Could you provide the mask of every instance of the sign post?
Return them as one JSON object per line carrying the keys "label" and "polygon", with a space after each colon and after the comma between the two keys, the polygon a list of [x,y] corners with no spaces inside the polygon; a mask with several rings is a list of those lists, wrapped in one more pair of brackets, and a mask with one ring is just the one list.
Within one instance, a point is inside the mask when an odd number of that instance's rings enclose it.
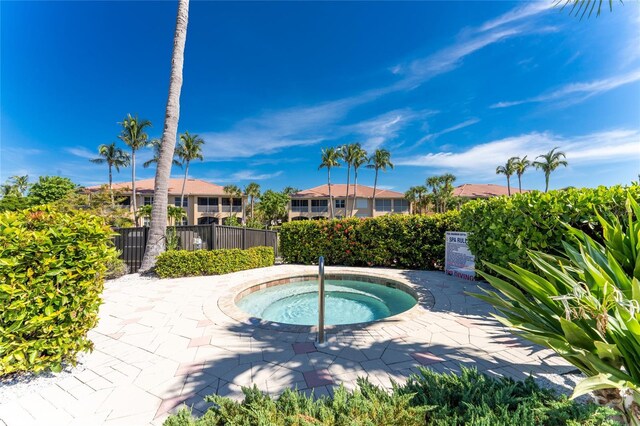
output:
{"label": "sign post", "polygon": [[445,251],[445,273],[456,277],[472,281],[475,281],[475,259],[473,255],[470,251],[467,244],[467,232],[446,232],[445,236],[446,240]]}

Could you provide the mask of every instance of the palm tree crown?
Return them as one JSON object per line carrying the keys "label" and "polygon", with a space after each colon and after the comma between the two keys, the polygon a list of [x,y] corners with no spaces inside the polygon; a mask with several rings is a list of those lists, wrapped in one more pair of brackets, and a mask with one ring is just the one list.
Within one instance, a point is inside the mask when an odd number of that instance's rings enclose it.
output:
{"label": "palm tree crown", "polygon": [[261,189],[259,184],[255,182],[250,182],[245,188],[245,194],[250,197],[251,213],[251,218],[254,219],[255,199],[260,197],[261,193]]}
{"label": "palm tree crown", "polygon": [[180,135],[180,140],[174,154],[181,160],[180,162],[185,165],[185,174],[181,191],[180,206],[184,208],[184,194],[186,182],[188,178],[188,172],[190,161],[198,159],[201,161],[203,160],[202,149],[202,145],[204,144],[204,140],[197,135],[191,135],[187,130],[184,134]]}
{"label": "palm tree crown", "polygon": [[[152,158],[148,160],[143,163],[143,168],[148,168],[153,164],[157,164],[159,160],[160,156],[161,143],[161,139],[154,138],[150,141],[149,146],[153,148],[154,154]],[[172,161],[172,165],[179,166],[177,167],[182,167],[182,163],[178,159],[174,158]],[[177,153],[173,154],[177,156]]]}
{"label": "palm tree crown", "polygon": [[[542,169],[545,174],[545,192],[548,192],[549,184],[549,180],[550,174],[554,171],[560,166],[566,166],[569,164],[566,160],[566,154],[561,151],[555,151],[559,148],[557,146],[547,153],[548,154],[539,155],[533,163],[533,166],[537,169]],[[542,162],[537,160],[542,157]]]}
{"label": "palm tree crown", "polygon": [[11,185],[14,189],[19,195],[23,196],[27,190],[29,186],[29,179],[28,175],[20,176],[16,175],[11,177],[10,180],[12,182]]}
{"label": "palm tree crown", "polygon": [[354,151],[353,156],[352,164],[354,169],[354,198],[351,211],[351,216],[353,216],[353,211],[355,207],[357,196],[358,169],[369,161],[368,153],[363,149],[362,149],[358,143],[357,149]]}
{"label": "palm tree crown", "polygon": [[522,192],[521,181],[522,176],[527,169],[531,166],[531,162],[528,160],[526,154],[523,158],[517,157],[511,157],[514,162],[515,172],[518,178],[519,190],[520,194]]}

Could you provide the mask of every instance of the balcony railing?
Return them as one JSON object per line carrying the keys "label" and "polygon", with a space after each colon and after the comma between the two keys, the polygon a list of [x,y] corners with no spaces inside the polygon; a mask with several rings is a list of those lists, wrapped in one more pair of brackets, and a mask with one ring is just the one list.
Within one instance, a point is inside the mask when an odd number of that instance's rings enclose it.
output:
{"label": "balcony railing", "polygon": [[241,212],[242,210],[242,206],[234,206],[224,205],[221,207],[221,211],[224,212]]}
{"label": "balcony railing", "polygon": [[328,212],[328,207],[324,206],[312,206],[311,211],[314,213],[324,213]]}
{"label": "balcony railing", "polygon": [[218,213],[219,211],[219,207],[217,206],[205,206],[199,205],[198,208],[198,212],[205,213]]}
{"label": "balcony railing", "polygon": [[292,212],[308,212],[308,206],[292,206],[291,208]]}

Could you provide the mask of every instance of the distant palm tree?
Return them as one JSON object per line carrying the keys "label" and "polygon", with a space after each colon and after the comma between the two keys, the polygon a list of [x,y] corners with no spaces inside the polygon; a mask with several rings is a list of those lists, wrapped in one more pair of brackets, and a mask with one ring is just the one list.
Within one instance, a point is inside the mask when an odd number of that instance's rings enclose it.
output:
{"label": "distant palm tree", "polygon": [[[161,140],[156,138],[150,141],[149,146],[153,148],[154,154],[152,158],[143,163],[143,168],[148,168],[153,164],[157,164],[159,160],[160,156]],[[175,153],[171,164],[179,167],[182,167],[182,163],[176,159],[175,158]]]}
{"label": "distant palm tree", "polygon": [[146,249],[140,269],[140,273],[146,273],[154,266],[158,255],[166,250],[166,230],[167,220],[166,215],[168,200],[168,191],[171,168],[176,142],[180,110],[180,99],[183,77],[184,53],[186,38],[189,10],[189,0],[178,0],[178,7],[174,35],[171,67],[168,96],[165,112],[165,120],[163,129],[161,154],[157,165],[154,186],[153,214],[151,220]]}
{"label": "distant palm tree", "polygon": [[301,191],[297,188],[289,186],[288,186],[284,188],[283,187],[282,193],[289,196],[298,192],[300,192]]}
{"label": "distant palm tree", "polygon": [[108,145],[103,144],[98,147],[98,153],[100,158],[91,159],[90,162],[97,164],[108,164],[108,179],[112,207],[115,203],[112,185],[112,168],[119,172],[120,167],[127,167],[131,161],[129,155],[120,148],[116,146],[115,142]]}
{"label": "distant palm tree", "polygon": [[23,175],[25,176],[13,176],[9,179],[12,183],[11,185],[20,196],[24,196],[24,195],[27,190],[29,186],[29,179],[28,175]]}
{"label": "distant palm tree", "polygon": [[[567,166],[568,164],[565,153],[561,151],[556,151],[558,148],[557,146],[547,153],[548,154],[539,155],[533,163],[532,165],[537,169],[542,169],[545,174],[545,192],[548,192],[549,184],[549,180],[550,174],[554,171],[560,166]],[[541,157],[544,161],[536,161]]]}
{"label": "distant palm tree", "polygon": [[334,212],[334,203],[332,195],[331,186],[331,168],[336,167],[340,167],[340,160],[342,157],[340,150],[333,147],[322,149],[321,163],[317,169],[327,168],[328,187],[330,210],[330,216],[332,219],[335,217]]}
{"label": "distant palm tree", "polygon": [[255,203],[255,199],[260,197],[261,193],[261,189],[259,184],[255,182],[250,182],[245,188],[245,194],[250,197],[251,215],[251,219],[255,218],[254,217]]}
{"label": "distant palm tree", "polygon": [[360,143],[354,143],[342,146],[340,150],[342,157],[347,164],[347,182],[345,208],[345,214],[347,213],[348,209],[350,186],[350,175],[352,166],[356,156],[361,148]]}
{"label": "distant palm tree", "polygon": [[375,170],[375,172],[373,198],[372,201],[375,210],[375,203],[377,187],[378,175],[379,170],[386,171],[387,167],[393,169],[394,167],[390,160],[391,155],[389,151],[385,149],[376,149],[373,155],[369,159],[369,163],[367,167]]}
{"label": "distant palm tree", "polygon": [[415,214],[418,213],[423,213],[424,208],[428,206],[429,198],[428,189],[424,186],[412,186],[405,192],[404,197],[410,204],[413,207],[411,211]]}
{"label": "distant palm tree", "polygon": [[151,122],[147,120],[140,120],[137,116],[133,117],[129,113],[128,116],[120,123],[123,129],[119,137],[125,144],[131,148],[132,185],[132,203],[131,203],[134,214],[134,221],[136,226],[139,226],[136,197],[136,171],[135,152],[149,144],[147,132],[144,130],[148,127],[151,127]]}
{"label": "distant palm tree", "polygon": [[189,165],[191,161],[198,159],[202,161],[203,160],[202,149],[202,145],[204,144],[204,140],[197,135],[192,135],[187,131],[180,136],[180,140],[176,149],[176,156],[179,158],[181,163],[185,165],[185,173],[182,186],[180,202],[180,207],[184,207],[184,195],[185,187],[188,176]]}
{"label": "distant palm tree", "polygon": [[521,180],[522,175],[523,175],[527,168],[531,167],[531,162],[528,160],[526,154],[523,158],[517,157],[513,157],[512,160],[514,160],[515,173],[516,173],[518,178],[518,182],[519,192],[522,193]]}
{"label": "distant palm tree", "polygon": [[242,211],[243,217],[243,222],[244,220],[244,206],[243,193],[241,189],[236,185],[226,185],[223,189],[225,193],[231,196],[230,200],[231,206],[230,210],[233,211],[233,202],[235,198],[240,198],[241,200]]}
{"label": "distant palm tree", "polygon": [[360,148],[361,149],[357,150],[353,159],[354,177],[354,199],[352,205],[351,212],[351,216],[353,216],[353,212],[355,207],[357,196],[358,169],[369,161],[369,158],[367,153],[364,149]]}
{"label": "distant palm tree", "polygon": [[496,174],[504,174],[507,179],[508,193],[509,197],[511,195],[510,190],[510,178],[516,171],[516,165],[515,161],[516,157],[511,157],[513,158],[508,159],[506,164],[503,166],[498,166],[496,169]]}

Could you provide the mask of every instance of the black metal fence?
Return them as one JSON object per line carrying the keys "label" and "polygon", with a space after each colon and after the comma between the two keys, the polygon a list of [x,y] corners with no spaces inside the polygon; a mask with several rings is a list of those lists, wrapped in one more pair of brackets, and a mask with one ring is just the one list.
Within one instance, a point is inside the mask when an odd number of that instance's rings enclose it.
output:
{"label": "black metal fence", "polygon": [[[259,246],[273,247],[276,256],[278,256],[278,235],[277,231],[264,230],[241,227],[235,227],[212,224],[208,225],[175,226],[178,249],[190,250],[205,249],[209,250],[218,249],[230,249],[234,248],[243,249]],[[140,267],[146,248],[146,244],[148,237],[148,227],[134,227],[132,228],[117,228],[113,230],[118,234],[114,238],[115,247],[121,252],[120,256],[129,267],[131,273],[137,272]]]}

